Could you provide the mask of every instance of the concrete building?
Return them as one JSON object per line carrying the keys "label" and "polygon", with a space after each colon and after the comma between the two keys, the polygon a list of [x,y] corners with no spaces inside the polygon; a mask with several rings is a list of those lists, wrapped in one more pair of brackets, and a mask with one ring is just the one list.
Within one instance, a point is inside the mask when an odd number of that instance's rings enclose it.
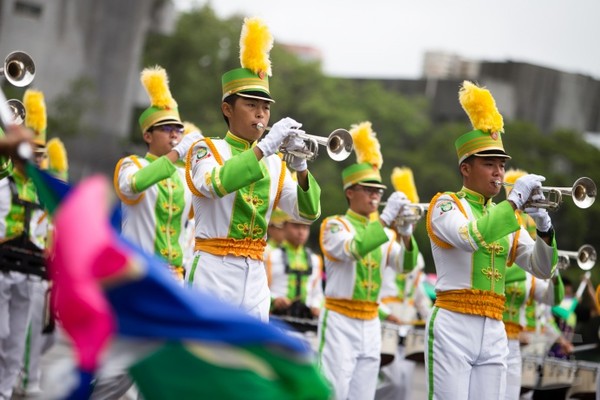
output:
{"label": "concrete building", "polygon": [[600,81],[589,76],[564,72],[549,68],[525,63],[509,61],[503,62],[470,61],[452,54],[429,52],[425,55],[422,80],[380,80],[386,87],[407,95],[425,95],[431,102],[431,117],[434,122],[464,121],[464,113],[457,100],[457,92],[462,81],[466,79],[474,81],[490,89],[504,118],[508,120],[521,120],[533,123],[543,132],[548,134],[559,129],[570,129],[580,132],[600,132]]}

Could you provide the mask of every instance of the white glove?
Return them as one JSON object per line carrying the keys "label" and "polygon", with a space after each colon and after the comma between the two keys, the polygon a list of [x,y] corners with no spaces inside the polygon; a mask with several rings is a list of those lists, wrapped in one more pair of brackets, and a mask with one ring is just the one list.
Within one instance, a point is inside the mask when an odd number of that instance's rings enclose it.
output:
{"label": "white glove", "polygon": [[380,215],[380,219],[388,226],[392,224],[405,205],[410,204],[410,201],[403,192],[397,191],[390,195],[383,210]]}
{"label": "white glove", "polygon": [[[307,169],[307,160],[300,157],[295,156],[291,154],[284,154],[284,160],[291,169],[295,171],[303,171]],[[285,140],[284,145],[287,150],[300,150],[304,149],[305,145],[305,141],[300,137],[291,135]],[[297,130],[294,132],[302,132]]]}
{"label": "white glove", "polygon": [[175,146],[174,146],[172,150],[176,151],[178,155],[179,159],[183,159],[186,155],[192,145],[196,142],[204,138],[204,137],[199,131],[195,131],[188,134],[184,135],[181,141]]}
{"label": "white glove", "polygon": [[290,168],[291,169],[295,171],[300,172],[307,170],[307,160],[300,157],[292,156],[288,158],[287,164]]}
{"label": "white glove", "polygon": [[[414,228],[414,224],[410,223],[406,223],[408,224],[400,225],[396,224],[395,228],[396,232],[402,236],[411,236],[413,232]],[[403,205],[398,215],[401,217],[414,217],[414,212],[410,208]]]}
{"label": "white glove", "polygon": [[[548,232],[552,226],[551,219],[548,212],[546,208],[526,208],[524,211],[535,221],[536,225],[536,229],[542,232]],[[539,201],[545,199],[544,195],[540,191],[532,196],[532,201]]]}
{"label": "white glove", "polygon": [[523,209],[524,204],[528,201],[535,191],[541,187],[541,182],[545,181],[545,177],[539,175],[533,174],[529,174],[521,177],[517,179],[507,199],[511,201],[515,204],[518,209]]}
{"label": "white glove", "polygon": [[283,142],[289,135],[293,133],[303,125],[301,124],[291,118],[287,117],[274,124],[267,135],[256,145],[262,151],[264,158],[276,153]]}

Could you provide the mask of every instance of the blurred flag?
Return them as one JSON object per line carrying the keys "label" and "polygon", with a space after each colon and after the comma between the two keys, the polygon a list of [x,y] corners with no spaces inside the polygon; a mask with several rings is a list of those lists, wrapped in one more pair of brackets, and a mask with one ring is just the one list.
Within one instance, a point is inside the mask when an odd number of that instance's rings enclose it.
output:
{"label": "blurred flag", "polygon": [[48,211],[50,215],[53,215],[60,202],[69,191],[71,189],[69,184],[45,171],[38,168],[31,162],[26,162],[25,170],[28,177],[34,182],[39,200],[44,208]]}
{"label": "blurred flag", "polygon": [[315,366],[305,343],[288,335],[275,326],[265,324],[233,307],[219,302],[210,296],[179,286],[159,259],[143,253],[132,244],[117,235],[110,225],[109,218],[110,185],[105,178],[97,176],[82,182],[64,199],[55,216],[56,236],[49,268],[55,287],[55,307],[63,327],[72,339],[77,352],[80,371],[80,385],[70,398],[76,399],[89,397],[89,381],[97,369],[100,355],[114,335],[157,343],[153,351],[142,353],[130,368],[130,372],[145,400],[197,398],[240,399],[252,398],[271,399],[327,399],[330,394],[329,388]]}

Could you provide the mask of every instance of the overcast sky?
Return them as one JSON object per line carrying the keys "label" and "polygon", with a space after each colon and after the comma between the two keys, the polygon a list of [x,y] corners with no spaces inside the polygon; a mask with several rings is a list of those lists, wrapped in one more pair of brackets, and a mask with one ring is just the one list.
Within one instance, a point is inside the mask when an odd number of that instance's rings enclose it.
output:
{"label": "overcast sky", "polygon": [[336,76],[406,78],[418,78],[421,74],[424,52],[429,50],[453,53],[468,59],[494,61],[520,61],[591,76],[600,80],[600,0],[377,0],[358,1],[353,0],[173,0],[180,10],[209,3],[220,17],[228,17],[233,14],[261,17],[269,26],[276,42],[313,46],[322,52],[324,73]]}

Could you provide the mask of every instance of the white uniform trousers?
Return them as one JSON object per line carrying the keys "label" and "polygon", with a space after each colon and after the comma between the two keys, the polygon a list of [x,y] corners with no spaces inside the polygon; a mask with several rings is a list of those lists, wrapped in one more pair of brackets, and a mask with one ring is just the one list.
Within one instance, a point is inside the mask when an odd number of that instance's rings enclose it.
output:
{"label": "white uniform trousers", "polygon": [[485,400],[504,399],[506,388],[506,379],[508,348],[507,338],[503,321],[485,317],[454,312],[434,307],[427,323],[426,330],[425,353],[426,371],[429,399],[437,400],[458,399]]}
{"label": "white uniform trousers", "polygon": [[31,286],[27,275],[16,272],[0,273],[0,399],[5,400],[10,399],[20,370],[23,362],[26,335],[28,326],[30,309]]}
{"label": "white uniform trousers", "polygon": [[509,351],[507,359],[507,374],[505,400],[518,400],[520,396],[522,372],[522,360],[520,348],[520,344],[518,339],[508,340],[508,349]]}
{"label": "white uniform trousers", "polygon": [[202,251],[196,251],[192,267],[188,272],[186,280],[189,286],[212,294],[222,301],[239,307],[249,314],[267,322],[269,317],[270,299],[270,292],[268,286],[266,272],[262,260],[256,260],[249,258],[230,255],[218,256]]}
{"label": "white uniform trousers", "polygon": [[381,368],[379,372],[379,378],[375,398],[377,400],[410,400],[413,388],[413,378],[416,362],[405,358],[404,353],[404,346],[400,345],[397,349],[394,359],[391,363]]}
{"label": "white uniform trousers", "polygon": [[321,312],[318,331],[320,353],[319,358],[321,370],[333,388],[336,400],[354,399],[358,400],[373,399],[375,395],[380,360],[381,340],[381,329],[378,317],[370,320],[353,319],[336,312],[326,309]]}
{"label": "white uniform trousers", "polygon": [[54,333],[41,333],[44,328],[45,320],[46,296],[48,288],[48,281],[33,276],[30,281],[31,289],[31,310],[29,328],[29,332],[27,336],[26,349],[23,365],[19,379],[15,388],[15,392],[24,395],[36,395],[41,393],[40,385],[41,379],[41,366],[40,366],[42,354],[48,350],[54,343]]}

